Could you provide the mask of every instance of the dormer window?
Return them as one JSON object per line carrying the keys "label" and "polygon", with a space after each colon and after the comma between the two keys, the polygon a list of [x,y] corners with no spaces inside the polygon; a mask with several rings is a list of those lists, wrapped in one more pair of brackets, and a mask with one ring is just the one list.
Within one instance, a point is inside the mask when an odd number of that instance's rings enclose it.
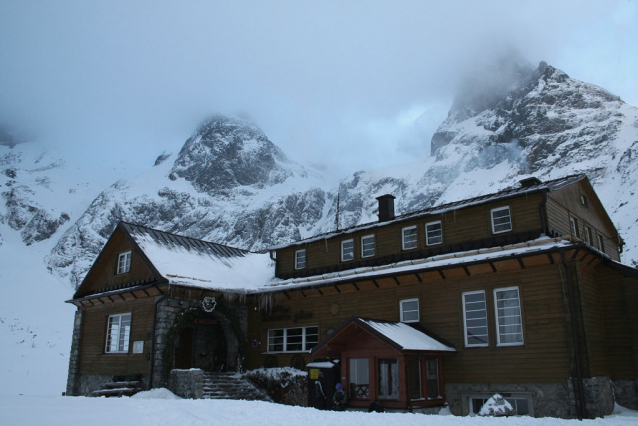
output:
{"label": "dormer window", "polygon": [[402,250],[408,250],[417,248],[417,230],[416,226],[407,227],[402,229]]}
{"label": "dormer window", "polygon": [[369,235],[361,238],[361,254],[362,258],[371,257],[375,256],[375,235]]}
{"label": "dormer window", "polygon": [[350,240],[346,240],[341,242],[341,260],[342,262],[351,261],[354,259],[354,242],[351,238]]}
{"label": "dormer window", "polygon": [[441,221],[437,221],[425,224],[426,245],[429,246],[443,243],[442,242],[442,226]]}
{"label": "dormer window", "polygon": [[506,232],[511,231],[512,229],[510,210],[509,206],[496,208],[491,210],[491,214],[492,230],[494,234]]}
{"label": "dormer window", "polygon": [[131,256],[131,251],[127,251],[129,252],[120,253],[118,259],[118,261],[117,274],[121,274],[128,273],[130,270]]}
{"label": "dormer window", "polygon": [[295,253],[295,269],[304,269],[306,266],[306,250],[304,249],[300,249],[302,250],[297,250]]}
{"label": "dormer window", "polygon": [[586,208],[588,208],[588,201],[587,197],[583,194],[581,192],[580,196],[580,200],[582,205]]}

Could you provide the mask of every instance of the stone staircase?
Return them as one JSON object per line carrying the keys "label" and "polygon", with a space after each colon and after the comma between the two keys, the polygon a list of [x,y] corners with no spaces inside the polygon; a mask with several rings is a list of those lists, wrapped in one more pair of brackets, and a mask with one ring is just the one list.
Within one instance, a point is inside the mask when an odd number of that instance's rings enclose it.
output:
{"label": "stone staircase", "polygon": [[265,391],[260,390],[247,380],[243,378],[240,374],[232,372],[217,372],[213,373],[205,373],[203,377],[203,399],[226,399],[249,400],[259,400],[272,402],[272,400]]}

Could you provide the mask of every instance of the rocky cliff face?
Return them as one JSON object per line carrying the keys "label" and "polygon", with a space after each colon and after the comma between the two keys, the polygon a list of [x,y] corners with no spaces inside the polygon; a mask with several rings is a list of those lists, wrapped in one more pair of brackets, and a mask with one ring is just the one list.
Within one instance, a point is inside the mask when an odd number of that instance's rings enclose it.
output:
{"label": "rocky cliff face", "polygon": [[[515,184],[522,178],[533,175],[541,179],[549,179],[580,172],[587,174],[627,243],[624,261],[630,265],[638,260],[638,226],[635,213],[638,209],[635,193],[638,177],[638,110],[598,87],[572,79],[563,72],[542,62],[536,70],[524,64],[504,64],[506,77],[499,77],[484,85],[474,82],[456,99],[452,108],[432,139],[432,156],[418,161],[369,172],[358,172],[342,180],[337,188],[327,188],[319,171],[294,163],[252,123],[242,119],[220,116],[208,120],[190,137],[176,157],[167,152],[158,157],[153,168],[137,178],[118,182],[102,192],[60,239],[47,259],[48,269],[77,285],[119,220],[124,220],[180,234],[254,250],[262,249],[335,229],[336,201],[339,195],[339,224],[341,228],[377,220],[377,196],[390,193],[396,196],[396,214],[496,191]],[[66,219],[61,212],[42,211],[29,192],[33,186],[21,187],[10,183],[18,160],[5,157],[3,172],[7,182],[2,189],[8,212],[0,218],[22,234],[26,245],[48,236]]]}
{"label": "rocky cliff face", "polygon": [[[508,69],[500,89],[488,84],[485,93],[475,87],[471,93],[461,93],[446,118],[432,138],[432,157],[416,163],[379,171],[358,173],[345,180],[339,188],[344,226],[354,225],[365,219],[374,220],[375,208],[373,197],[387,192],[397,196],[397,213],[403,213],[430,206],[492,192],[516,184],[520,178],[532,175],[544,180],[581,172],[587,174],[627,243],[624,259],[626,263],[636,264],[638,260],[638,225],[635,213],[638,203],[633,195],[637,188],[638,108],[628,105],[602,88],[573,79],[563,72],[542,62],[536,70],[516,64]],[[320,228],[326,231],[333,218],[327,217]]]}
{"label": "rocky cliff face", "polygon": [[217,116],[205,122],[187,141],[173,162],[170,155],[165,153],[158,158],[153,169],[138,178],[117,182],[98,196],[79,219],[62,237],[47,259],[49,270],[68,278],[76,286],[79,282],[119,220],[123,220],[171,232],[252,250],[260,250],[275,244],[297,240],[304,234],[310,233],[322,216],[328,194],[319,187],[323,184],[320,172],[308,169],[291,161],[251,122],[237,118]]}

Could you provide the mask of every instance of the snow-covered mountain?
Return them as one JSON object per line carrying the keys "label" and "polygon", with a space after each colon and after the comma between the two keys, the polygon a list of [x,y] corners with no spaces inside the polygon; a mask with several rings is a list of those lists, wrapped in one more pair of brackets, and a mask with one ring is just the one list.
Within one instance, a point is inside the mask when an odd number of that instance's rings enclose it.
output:
{"label": "snow-covered mountain", "polygon": [[[63,389],[71,335],[73,307],[61,303],[71,295],[120,219],[159,229],[253,250],[300,239],[335,229],[336,201],[339,194],[340,228],[377,220],[377,196],[388,193],[395,195],[398,214],[495,191],[516,184],[521,178],[533,175],[545,180],[579,172],[586,172],[627,244],[623,258],[626,264],[638,265],[638,196],[638,109],[596,86],[572,79],[561,71],[542,62],[537,69],[521,63],[499,64],[501,71],[495,76],[480,75],[468,83],[455,101],[447,117],[432,138],[430,156],[408,164],[390,165],[385,169],[355,172],[333,187],[323,171],[292,162],[254,123],[237,117],[216,116],[203,123],[176,154],[170,152],[140,160],[149,164],[149,170],[135,177],[113,176],[114,183],[104,190],[103,177],[80,171],[77,164],[68,164],[63,153],[34,142],[24,143],[0,128],[0,277],[5,287],[0,305],[1,381],[0,392],[52,393]],[[52,376],[43,389],[42,376]]]}
{"label": "snow-covered mountain", "polygon": [[327,198],[321,171],[302,166],[292,161],[253,123],[236,117],[215,116],[204,123],[186,142],[172,162],[172,155],[166,153],[158,157],[152,169],[136,178],[118,181],[99,194],[86,211],[62,237],[47,259],[49,269],[77,285],[119,220],[124,220],[184,235],[253,250],[263,249],[277,243],[297,240],[312,233],[317,223],[323,216]]}

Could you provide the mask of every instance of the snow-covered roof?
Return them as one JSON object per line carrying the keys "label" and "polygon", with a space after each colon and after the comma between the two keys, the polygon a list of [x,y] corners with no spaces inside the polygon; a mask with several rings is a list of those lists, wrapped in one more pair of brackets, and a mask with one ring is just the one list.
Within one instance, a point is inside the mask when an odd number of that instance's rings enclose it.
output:
{"label": "snow-covered roof", "polygon": [[407,324],[399,322],[382,322],[358,318],[358,321],[362,322],[387,339],[393,342],[402,350],[429,351],[437,351],[456,352],[456,349],[443,343]]}
{"label": "snow-covered roof", "polygon": [[287,247],[300,245],[315,241],[326,239],[338,235],[348,234],[358,231],[387,225],[391,223],[399,222],[409,220],[423,216],[440,214],[459,209],[532,193],[546,191],[554,191],[586,178],[585,174],[577,174],[543,182],[539,181],[536,183],[531,179],[526,179],[528,184],[513,188],[506,189],[499,192],[462,200],[431,207],[397,216],[393,220],[381,222],[372,222],[355,226],[342,230],[316,235],[309,238],[286,244],[274,246],[269,249],[273,250],[281,249]]}
{"label": "snow-covered roof", "polygon": [[274,278],[274,265],[268,254],[252,253],[247,251],[218,244],[172,234],[123,222],[123,226],[158,272],[172,284],[184,285],[194,287],[222,290],[231,290],[243,292],[249,289],[255,288]]}

